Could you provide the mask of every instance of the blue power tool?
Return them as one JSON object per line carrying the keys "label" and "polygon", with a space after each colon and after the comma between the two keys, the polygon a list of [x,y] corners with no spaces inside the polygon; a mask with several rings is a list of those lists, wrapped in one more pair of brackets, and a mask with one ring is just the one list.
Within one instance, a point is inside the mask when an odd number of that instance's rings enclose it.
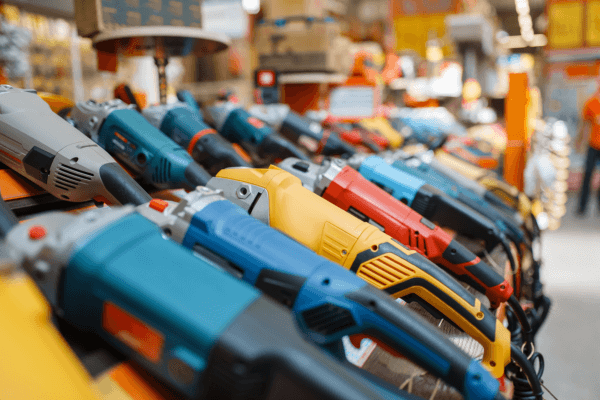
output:
{"label": "blue power tool", "polygon": [[184,149],[153,126],[140,114],[131,107],[120,100],[114,100],[99,104],[91,100],[86,102],[79,102],[71,109],[70,119],[78,129],[88,136],[123,164],[127,166],[131,172],[146,183],[151,184],[160,189],[179,188],[183,187],[192,191],[196,186],[205,184],[211,177]]}
{"label": "blue power tool", "polygon": [[59,213],[44,214],[15,227],[6,238],[11,258],[29,273],[51,305],[57,316],[82,331],[98,335],[109,344],[188,399],[282,399],[297,398],[299,392],[306,399],[364,400],[375,399],[415,400],[414,396],[373,382],[304,339],[298,331],[293,317],[287,309],[262,296],[257,290],[222,271],[209,261],[168,239],[158,227],[129,207],[94,210],[78,216]]}
{"label": "blue power tool", "polygon": [[[200,187],[185,196],[178,205],[157,199],[137,208],[140,213],[159,225],[169,237],[200,254],[210,257],[209,251],[218,255],[217,263],[291,309],[297,317],[299,325],[311,339],[322,346],[333,347],[346,335],[365,334],[395,353],[399,353],[444,380],[462,393],[466,399],[494,399],[498,392],[498,382],[476,361],[470,358],[427,324],[389,297],[349,271],[320,256],[276,230],[251,217],[244,209],[225,199],[220,192]],[[239,192],[240,198],[251,194]]]}

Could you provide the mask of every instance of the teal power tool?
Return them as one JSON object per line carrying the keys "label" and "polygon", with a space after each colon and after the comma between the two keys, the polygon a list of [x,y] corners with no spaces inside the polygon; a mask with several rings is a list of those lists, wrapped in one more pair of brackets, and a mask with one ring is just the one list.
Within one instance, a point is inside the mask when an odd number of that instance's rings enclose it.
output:
{"label": "teal power tool", "polygon": [[294,319],[287,309],[260,295],[257,290],[220,270],[213,264],[168,239],[159,228],[129,207],[95,210],[78,216],[55,213],[45,214],[15,227],[6,237],[11,258],[30,274],[58,316],[81,331],[96,334],[152,374],[189,399],[287,399],[301,393],[304,399],[361,400],[378,399],[415,400],[415,397],[368,380],[351,367],[343,364],[304,339],[297,330]]}
{"label": "teal power tool", "polygon": [[230,142],[244,144],[252,146],[256,151],[259,157],[266,158],[270,157],[285,158],[291,156],[305,160],[309,158],[297,147],[292,143],[280,135],[271,128],[258,119],[252,116],[239,105],[230,101],[221,101],[208,108],[208,112],[215,124],[217,131]]}
{"label": "teal power tool", "polygon": [[286,104],[271,104],[267,105],[257,105],[253,106],[249,109],[249,113],[253,116],[268,124],[278,131],[284,136],[292,140],[297,141],[303,137],[307,137],[316,143],[316,147],[315,154],[330,156],[339,155],[343,158],[348,158],[356,153],[355,149],[350,145],[344,142],[335,131],[324,129],[319,123],[308,120],[295,112]]}
{"label": "teal power tool", "polygon": [[142,114],[152,125],[159,129],[176,143],[188,151],[192,158],[210,172],[215,174],[220,170],[227,167],[251,167],[235,150],[230,143],[204,122],[196,111],[185,103],[180,102],[173,104],[152,106],[143,110]]}
{"label": "teal power tool", "polygon": [[153,185],[160,189],[179,188],[183,187],[192,191],[196,186],[205,184],[210,178],[210,174],[194,161],[186,151],[152,125],[140,114],[131,107],[120,100],[113,100],[100,104],[91,100],[86,102],[78,102],[71,111],[70,119],[76,127],[129,168],[131,172],[145,183]]}
{"label": "teal power tool", "polygon": [[394,353],[399,353],[444,380],[462,393],[466,399],[495,399],[499,384],[479,362],[471,359],[448,340],[391,298],[351,272],[326,259],[251,216],[242,208],[224,198],[220,192],[200,187],[186,195],[179,204],[156,199],[137,208],[139,212],[157,224],[168,236],[199,254],[209,257],[213,253],[219,256],[215,261],[233,274],[260,289],[266,294],[292,309],[297,318],[299,326],[317,343],[335,351],[335,347],[345,335],[366,334]]}

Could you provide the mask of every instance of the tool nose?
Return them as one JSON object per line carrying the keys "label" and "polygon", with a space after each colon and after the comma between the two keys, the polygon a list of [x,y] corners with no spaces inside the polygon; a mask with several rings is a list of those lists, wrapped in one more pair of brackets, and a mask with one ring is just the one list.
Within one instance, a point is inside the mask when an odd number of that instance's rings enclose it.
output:
{"label": "tool nose", "polygon": [[198,186],[205,186],[212,177],[205,169],[195,162],[191,162],[185,169],[184,174],[186,181],[186,185],[188,190],[194,190]]}
{"label": "tool nose", "polygon": [[152,198],[127,172],[116,163],[108,163],[101,166],[99,171],[102,183],[107,192],[117,201],[121,204],[131,204],[137,206],[149,202]]}

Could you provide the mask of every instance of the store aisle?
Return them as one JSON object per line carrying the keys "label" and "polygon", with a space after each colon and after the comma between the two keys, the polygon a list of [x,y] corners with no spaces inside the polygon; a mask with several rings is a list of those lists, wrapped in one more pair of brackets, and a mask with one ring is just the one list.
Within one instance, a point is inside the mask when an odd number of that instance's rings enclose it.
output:
{"label": "store aisle", "polygon": [[[596,400],[600,398],[600,312],[600,211],[596,205],[596,197],[591,198],[591,206],[586,218],[579,219],[574,216],[577,196],[570,196],[567,206],[567,214],[563,218],[561,226],[557,231],[544,233],[543,252],[544,265],[542,277],[547,293],[554,301],[548,320],[538,335],[537,348],[545,355],[546,367],[543,378],[546,385],[559,400]],[[549,400],[551,396],[546,393],[545,398]]]}

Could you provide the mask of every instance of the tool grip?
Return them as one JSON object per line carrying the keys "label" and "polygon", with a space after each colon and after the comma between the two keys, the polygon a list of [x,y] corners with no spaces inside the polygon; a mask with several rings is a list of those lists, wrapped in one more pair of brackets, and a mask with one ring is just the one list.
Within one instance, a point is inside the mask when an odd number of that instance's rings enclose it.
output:
{"label": "tool grip", "polygon": [[486,244],[486,248],[490,250],[497,245],[502,242],[503,235],[498,229],[494,223],[485,216],[471,209],[465,205],[446,195],[438,189],[432,186],[425,184],[419,188],[411,204],[411,208],[428,219],[453,230],[468,237],[485,240]]}
{"label": "tool grip", "polygon": [[510,342],[508,332],[485,307],[459,284],[456,280],[418,253],[402,251],[397,244],[391,241],[381,242],[379,237],[374,241],[362,244],[361,248],[366,248],[354,257],[350,269],[363,279],[395,298],[401,297],[406,301],[416,301],[437,318],[447,318],[481,344],[484,348],[484,364],[493,372],[494,376],[501,376],[504,366],[509,360],[507,353]]}
{"label": "tool grip", "polygon": [[101,166],[99,171],[100,173],[100,178],[107,193],[107,199],[114,198],[118,204],[123,205],[127,204],[140,205],[145,203],[151,200],[151,196],[122,168],[116,163],[109,163]]}
{"label": "tool grip", "polygon": [[0,239],[2,239],[10,232],[12,228],[18,224],[18,220],[10,208],[2,198],[0,195]]}
{"label": "tool grip", "polygon": [[192,94],[189,91],[185,90],[181,90],[176,93],[176,95],[178,100],[184,103],[185,103],[193,109],[200,117],[201,118],[202,117],[202,113],[199,105]]}
{"label": "tool grip", "polygon": [[477,290],[486,295],[495,309],[499,304],[507,301],[513,293],[513,287],[500,274],[465,247],[453,239],[444,250],[442,256],[449,268],[449,272],[455,275],[461,280],[467,283]]}
{"label": "tool grip", "polygon": [[[378,331],[375,325],[368,326],[373,323],[372,316],[365,316],[362,323],[368,328],[360,335],[354,337],[353,343],[361,344],[355,340],[365,336],[374,339],[386,349],[396,354],[421,361],[418,365],[435,374],[451,384],[467,398],[476,393],[483,398],[492,400],[498,390],[498,382],[478,363],[474,364],[472,359],[458,349],[447,339],[434,330],[430,328],[428,323],[418,317],[408,318],[403,314],[413,314],[407,310],[402,309],[397,302],[372,286],[368,285],[355,292],[346,294],[346,297],[367,308],[376,311],[375,315],[382,316],[387,320],[404,327],[404,331],[394,338],[386,336],[385,332]],[[399,353],[395,351],[398,347],[390,347],[389,344],[399,341],[404,342],[404,349]]]}
{"label": "tool grip", "polygon": [[278,134],[273,132],[262,140],[257,149],[259,156],[264,158],[275,155],[279,158],[284,159],[288,157],[294,157],[306,161],[310,161],[309,157],[297,147],[286,139]]}
{"label": "tool grip", "polygon": [[249,163],[236,152],[229,142],[215,132],[204,135],[196,141],[190,153],[194,159],[206,168],[217,172],[223,168],[232,167],[252,167]]}
{"label": "tool grip", "polygon": [[295,322],[290,315],[263,298],[252,303],[221,335],[210,357],[204,381],[204,392],[202,398],[209,398],[217,400],[271,399],[288,399],[293,398],[341,400],[394,399],[414,399],[400,390],[392,392],[382,387],[378,388],[363,377],[330,356],[304,341],[294,328]]}

